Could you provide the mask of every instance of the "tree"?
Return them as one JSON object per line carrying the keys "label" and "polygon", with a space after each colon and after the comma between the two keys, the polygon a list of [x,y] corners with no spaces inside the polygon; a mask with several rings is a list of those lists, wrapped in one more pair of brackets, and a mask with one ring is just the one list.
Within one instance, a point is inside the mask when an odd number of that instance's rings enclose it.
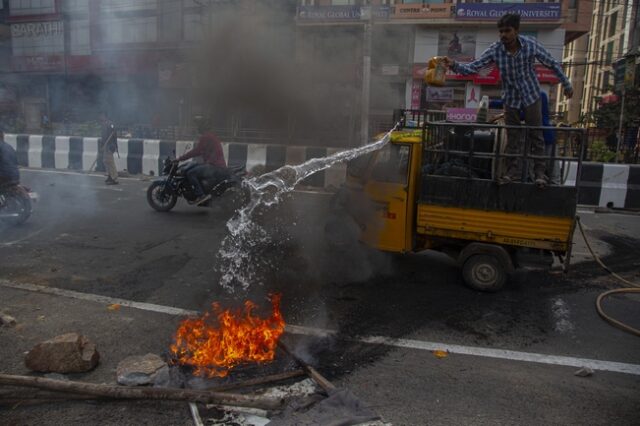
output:
{"label": "tree", "polygon": [[[625,95],[624,115],[622,124],[623,128],[632,127],[636,127],[640,125],[640,89],[637,87],[627,87]],[[593,120],[599,128],[616,128],[619,126],[621,110],[621,96],[616,103],[609,103],[601,105],[597,110],[593,112]]]}

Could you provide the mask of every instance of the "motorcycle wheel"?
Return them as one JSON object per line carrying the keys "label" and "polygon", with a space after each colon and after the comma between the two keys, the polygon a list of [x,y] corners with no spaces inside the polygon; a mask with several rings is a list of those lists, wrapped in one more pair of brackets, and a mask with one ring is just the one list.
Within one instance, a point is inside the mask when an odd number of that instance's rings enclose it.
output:
{"label": "motorcycle wheel", "polygon": [[2,221],[14,226],[23,224],[30,216],[32,212],[32,207],[30,198],[26,195],[18,193],[6,197],[4,205],[2,209],[2,214],[10,214],[16,216],[8,217],[4,217]]}
{"label": "motorcycle wheel", "polygon": [[178,196],[168,187],[165,192],[166,182],[153,182],[147,190],[147,200],[149,205],[155,210],[161,212],[168,212],[176,205]]}

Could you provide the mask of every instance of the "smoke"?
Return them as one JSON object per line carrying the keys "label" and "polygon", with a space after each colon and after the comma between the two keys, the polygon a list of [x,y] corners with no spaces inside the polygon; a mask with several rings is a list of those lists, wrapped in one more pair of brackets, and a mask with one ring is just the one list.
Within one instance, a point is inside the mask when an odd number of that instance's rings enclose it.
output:
{"label": "smoke", "polygon": [[[317,54],[311,54],[319,40],[303,36],[305,32],[295,27],[295,9],[290,2],[280,2],[257,2],[251,10],[245,10],[240,13],[235,9],[212,8],[208,10],[212,17],[213,24],[205,36],[207,40],[192,59],[196,65],[197,84],[206,88],[197,99],[197,103],[209,109],[208,113],[220,124],[228,124],[231,119],[239,120],[241,125],[248,128],[281,131],[292,138],[278,143],[300,143],[299,138],[308,140],[316,133],[346,122],[341,116],[349,116],[358,97],[358,89],[352,86],[328,84],[354,75],[343,76],[345,67],[328,55],[332,49],[326,49]],[[353,45],[358,33],[354,31],[335,31],[341,34],[339,38],[331,34],[331,42],[337,48],[334,52],[344,52],[345,46]],[[324,140],[322,145],[332,145],[336,141]]]}

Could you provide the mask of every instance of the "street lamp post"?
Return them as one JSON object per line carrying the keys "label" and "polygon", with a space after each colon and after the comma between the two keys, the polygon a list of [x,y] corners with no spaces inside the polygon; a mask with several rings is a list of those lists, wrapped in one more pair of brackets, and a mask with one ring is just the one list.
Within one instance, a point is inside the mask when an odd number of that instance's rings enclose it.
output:
{"label": "street lamp post", "polygon": [[369,141],[369,117],[370,95],[371,69],[372,36],[373,28],[373,15],[371,5],[361,7],[361,18],[364,22],[363,55],[362,84],[361,126],[360,133],[362,145],[366,145]]}

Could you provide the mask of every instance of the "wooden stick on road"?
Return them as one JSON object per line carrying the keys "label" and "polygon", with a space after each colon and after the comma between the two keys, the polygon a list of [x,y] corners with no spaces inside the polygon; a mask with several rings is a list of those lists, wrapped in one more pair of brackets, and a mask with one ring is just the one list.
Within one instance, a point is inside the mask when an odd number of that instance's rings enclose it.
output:
{"label": "wooden stick on road", "polygon": [[221,392],[235,389],[239,389],[259,385],[282,381],[301,376],[307,374],[302,369],[298,369],[287,372],[274,374],[234,383],[219,386],[209,389],[209,391],[217,392]]}
{"label": "wooden stick on road", "polygon": [[291,351],[288,348],[282,341],[278,341],[278,346],[296,361],[307,373],[327,394],[330,394],[337,389],[332,383],[323,376],[314,368],[298,357]]}
{"label": "wooden stick on road", "polygon": [[132,388],[109,385],[56,380],[38,377],[23,376],[0,374],[0,385],[19,386],[43,389],[51,391],[65,392],[82,395],[120,399],[143,399],[166,400],[200,402],[210,404],[217,404],[258,408],[269,411],[281,408],[284,403],[283,399],[277,399],[258,396],[183,389],[157,388]]}

